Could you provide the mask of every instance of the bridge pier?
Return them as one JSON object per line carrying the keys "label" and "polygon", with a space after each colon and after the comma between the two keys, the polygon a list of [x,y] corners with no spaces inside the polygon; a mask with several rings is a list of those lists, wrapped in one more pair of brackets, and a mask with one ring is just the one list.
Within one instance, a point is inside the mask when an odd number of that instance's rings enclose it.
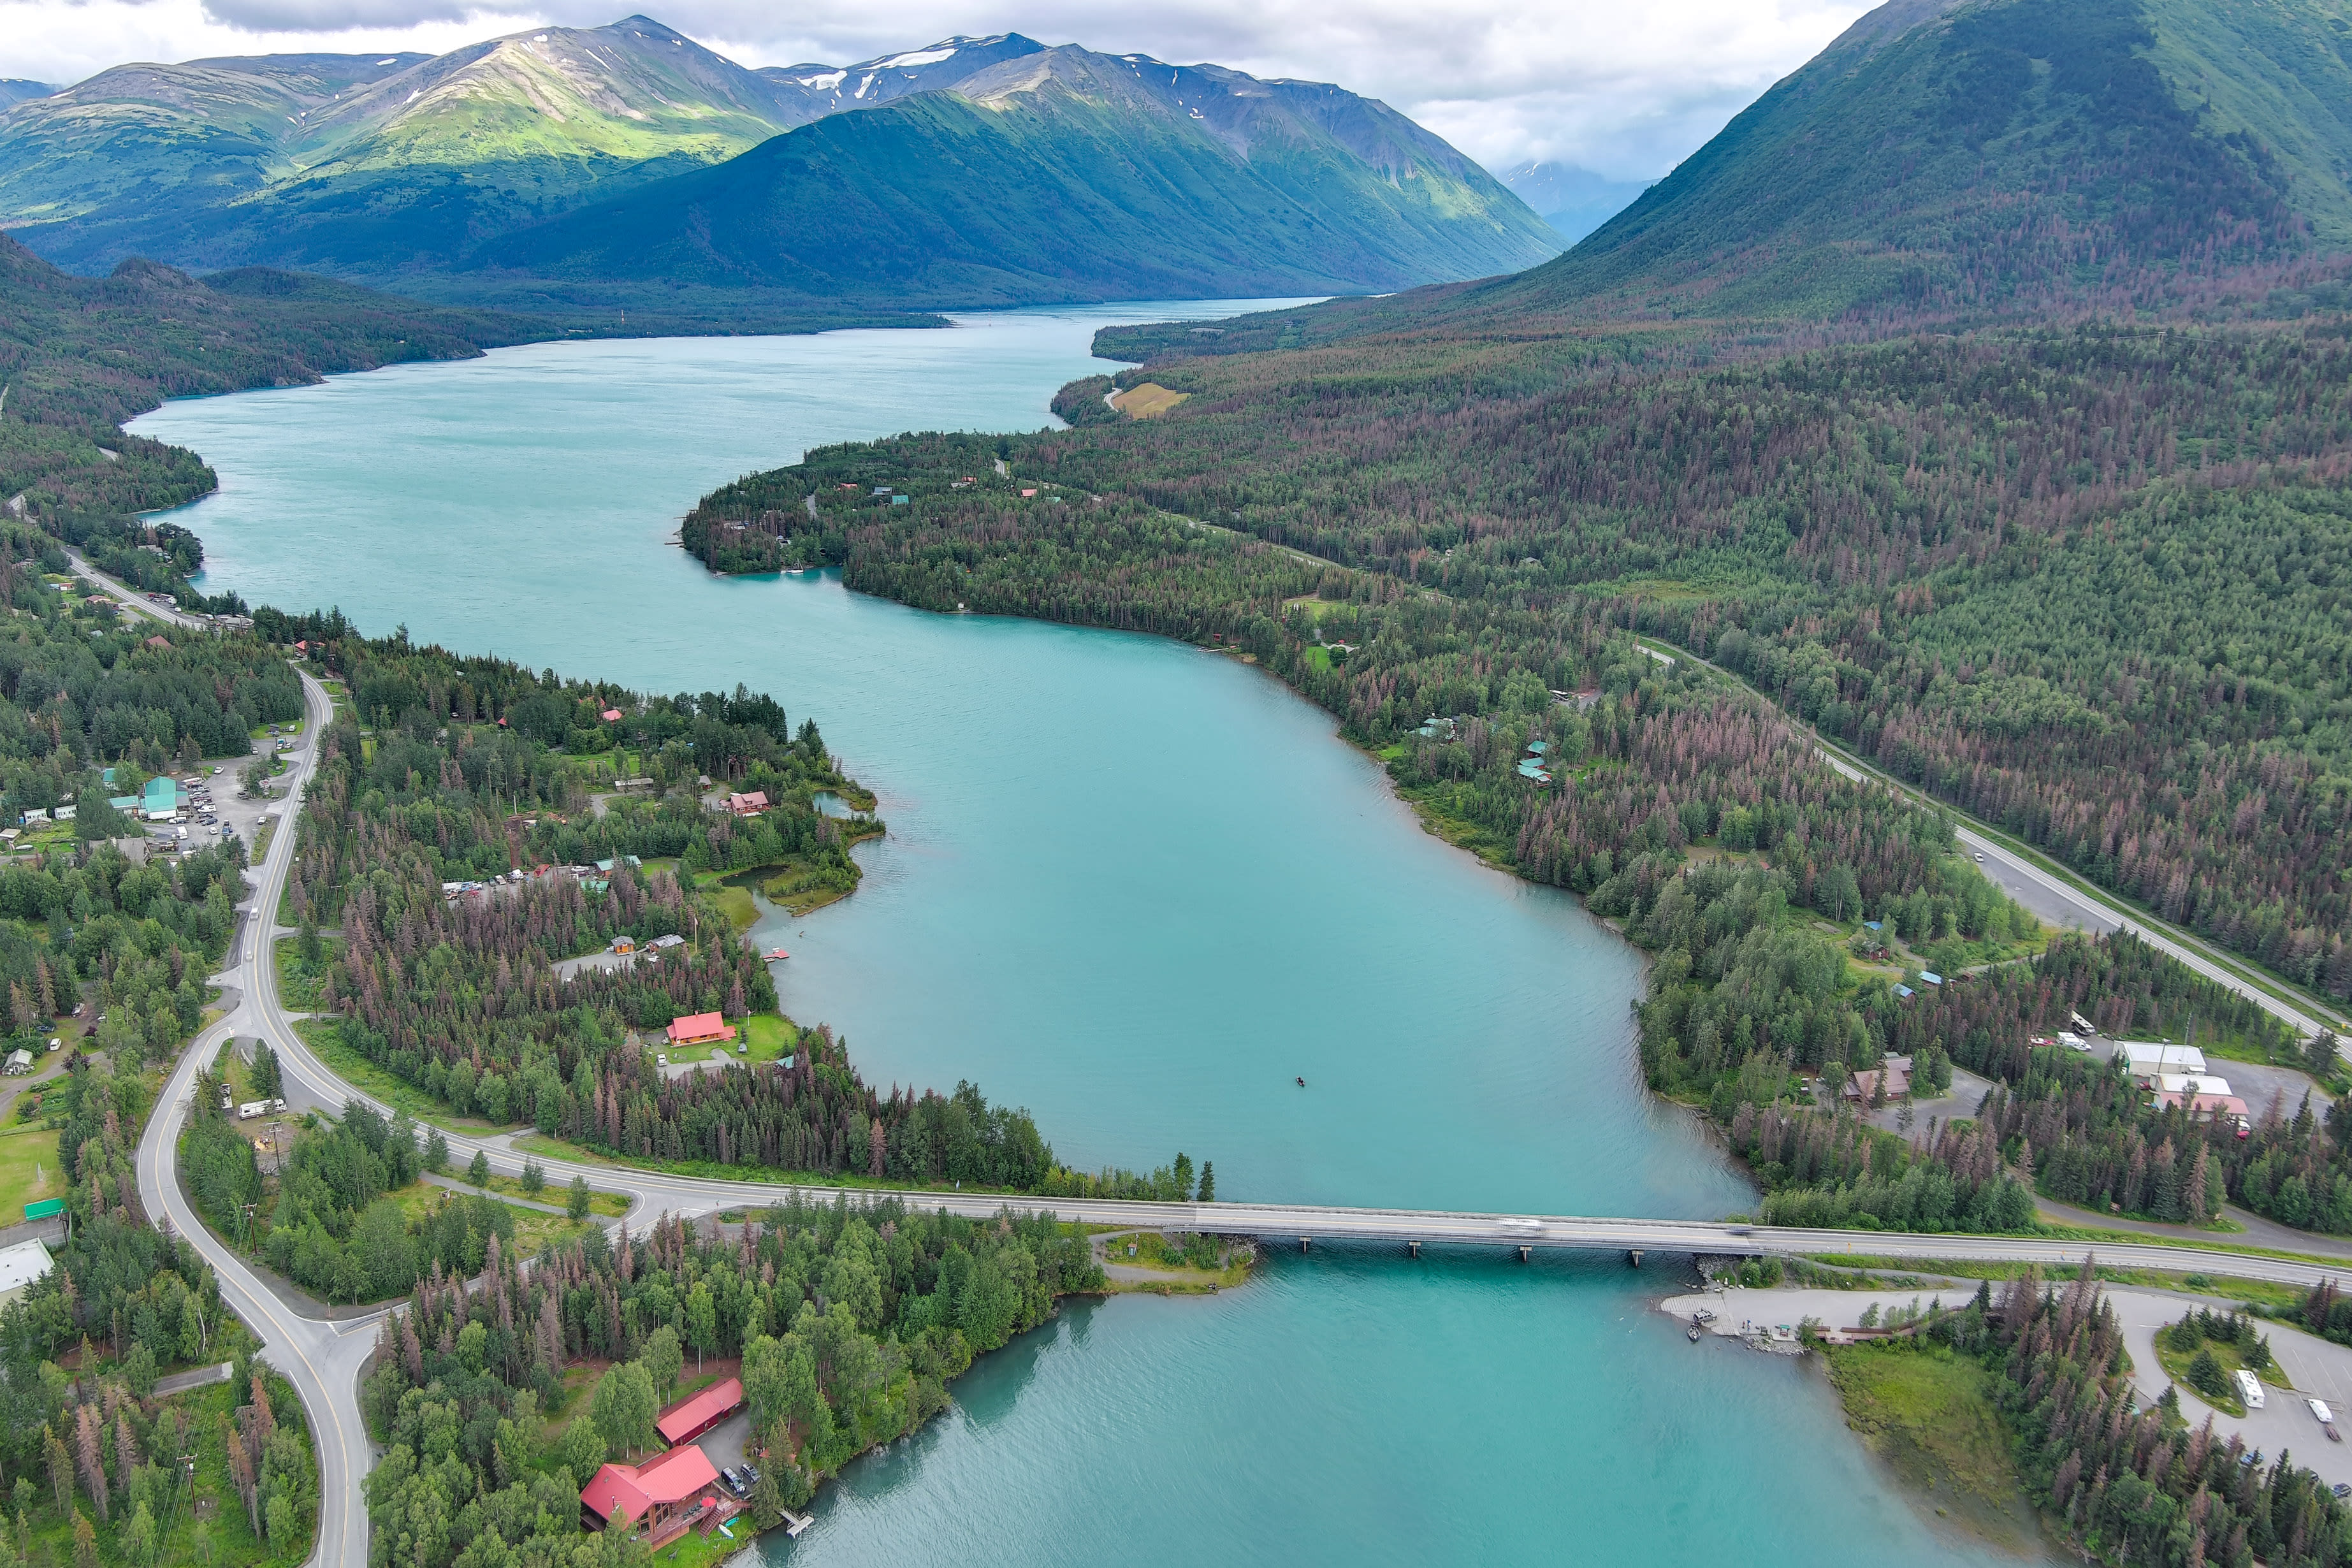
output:
{"label": "bridge pier", "polygon": [[1530,1260],[1531,1247],[1526,1244],[1522,1244],[1517,1247],[1519,1260],[1523,1265]]}
{"label": "bridge pier", "polygon": [[1409,1255],[1414,1259],[1418,1259],[1421,1254],[1422,1242],[1416,1240],[1408,1241]]}
{"label": "bridge pier", "polygon": [[1627,1255],[1630,1267],[1638,1268],[1642,1265],[1643,1253],[1642,1249],[1629,1249]]}
{"label": "bridge pier", "polygon": [[1309,1250],[1311,1238],[1302,1237],[1299,1241],[1300,1249],[1303,1255]]}

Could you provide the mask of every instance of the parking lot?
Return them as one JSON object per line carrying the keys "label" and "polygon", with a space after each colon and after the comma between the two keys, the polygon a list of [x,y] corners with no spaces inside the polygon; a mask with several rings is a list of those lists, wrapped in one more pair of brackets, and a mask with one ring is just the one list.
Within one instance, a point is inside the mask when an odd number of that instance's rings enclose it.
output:
{"label": "parking lot", "polygon": [[[282,809],[281,784],[263,797],[242,798],[242,775],[253,758],[206,762],[200,771],[176,774],[184,799],[176,821],[145,823],[148,854],[169,853],[204,848],[231,837],[241,838],[250,856],[265,818],[275,817]],[[291,763],[311,741],[308,734],[284,733],[257,738],[255,756],[268,755],[282,741],[290,743],[278,753]]]}

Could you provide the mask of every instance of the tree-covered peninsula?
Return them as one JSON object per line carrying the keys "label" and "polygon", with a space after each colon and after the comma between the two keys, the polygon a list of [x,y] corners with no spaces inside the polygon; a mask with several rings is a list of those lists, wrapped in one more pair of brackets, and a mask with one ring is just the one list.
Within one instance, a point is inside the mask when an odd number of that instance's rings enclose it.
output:
{"label": "tree-covered peninsula", "polygon": [[[331,616],[264,616],[265,630],[310,643],[310,661],[342,689],[302,816],[285,914],[302,930],[289,954],[327,1015],[314,1029],[321,1048],[381,1070],[454,1114],[528,1126],[563,1144],[677,1168],[778,1171],[916,1185],[961,1184],[1022,1192],[1177,1196],[1171,1176],[1066,1171],[1024,1111],[990,1105],[977,1089],[879,1090],[865,1082],[832,1030],[783,1020],[766,963],[748,946],[724,896],[752,886],[856,885],[849,845],[885,829],[870,814],[826,815],[820,795],[871,805],[872,797],[844,773],[812,720],[794,727],[774,700],[745,691],[655,697],[391,638],[365,639]],[[672,1019],[706,1013],[733,1030],[740,1070],[666,1073],[656,1058]]]}

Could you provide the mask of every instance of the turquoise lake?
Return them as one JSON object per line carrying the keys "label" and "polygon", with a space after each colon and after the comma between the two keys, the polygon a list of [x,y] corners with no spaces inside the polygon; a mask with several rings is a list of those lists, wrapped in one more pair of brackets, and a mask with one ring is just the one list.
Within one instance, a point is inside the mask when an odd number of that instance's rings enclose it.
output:
{"label": "turquoise lake", "polygon": [[[668,542],[681,513],[713,485],[822,444],[915,428],[1036,429],[1062,382],[1106,367],[1087,353],[1096,326],[1250,309],[1194,301],[972,315],[944,331],[556,344],[166,406],[133,428],[201,451],[221,475],[220,493],[175,515],[205,541],[208,585],[292,609],[337,605],[361,625],[662,691],[764,688],[822,731],[879,798],[891,836],[859,851],[866,879],[846,903],[753,933],[793,952],[779,984],[788,1013],[842,1030],[868,1080],[951,1087],[960,1078],[1031,1110],[1066,1163],[1151,1167],[1181,1150],[1214,1163],[1221,1196],[1711,1218],[1753,1195],[1680,1113],[1646,1099],[1633,1055],[1641,957],[1566,897],[1500,876],[1425,834],[1328,717],[1250,667],[1170,641],[992,618],[929,616],[845,592],[835,576],[716,580]],[[1120,1299],[1080,1306],[972,1371],[949,1415],[825,1489],[808,1534],[756,1548],[774,1563],[1946,1563],[2006,1561],[1927,1522],[1848,1433],[1817,1370],[1684,1338],[1648,1301],[1690,1277],[1682,1260],[1428,1252],[1278,1252],[1248,1288],[1213,1300]]]}

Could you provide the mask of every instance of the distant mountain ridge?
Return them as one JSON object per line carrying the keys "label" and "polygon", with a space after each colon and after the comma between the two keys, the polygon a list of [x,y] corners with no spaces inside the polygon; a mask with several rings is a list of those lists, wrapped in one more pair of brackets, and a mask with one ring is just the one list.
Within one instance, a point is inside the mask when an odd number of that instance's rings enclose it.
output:
{"label": "distant mountain ridge", "polygon": [[475,255],[479,265],[526,276],[626,278],[778,288],[833,297],[1002,304],[1171,293],[1344,291],[1496,273],[1540,260],[1559,247],[1556,236],[1475,163],[1397,112],[1326,84],[1260,80],[1239,72],[1064,47],[1030,50],[987,66],[954,87],[820,121],[719,166],[661,182],[489,243]]}
{"label": "distant mountain ridge", "polygon": [[1546,268],[1462,297],[1454,307],[1815,316],[1857,309],[1979,310],[2029,299],[2069,297],[2119,307],[2195,292],[2203,279],[2352,243],[2352,21],[2337,0],[1893,0],[1865,16],[1584,243]]}
{"label": "distant mountain ridge", "polygon": [[[1170,292],[1353,292],[1514,271],[1558,250],[1553,234],[1482,169],[1401,114],[1324,83],[1260,82],[1239,72],[1047,46],[1017,34],[955,37],[854,65],[744,68],[641,15],[602,27],[517,33],[435,57],[297,56],[122,67],[0,113],[0,225],[58,264],[94,272],[134,254],[194,268],[259,265],[302,268],[452,298],[485,287],[528,303],[543,276],[574,295],[605,282],[758,289],[875,303],[980,304]],[[778,149],[776,137],[875,114],[883,124]],[[782,216],[820,195],[835,211]],[[690,208],[697,236],[672,232]]]}
{"label": "distant mountain ridge", "polygon": [[1583,238],[1638,198],[1654,181],[1612,181],[1588,169],[1556,162],[1528,162],[1500,174],[1500,181],[1571,244]]}

